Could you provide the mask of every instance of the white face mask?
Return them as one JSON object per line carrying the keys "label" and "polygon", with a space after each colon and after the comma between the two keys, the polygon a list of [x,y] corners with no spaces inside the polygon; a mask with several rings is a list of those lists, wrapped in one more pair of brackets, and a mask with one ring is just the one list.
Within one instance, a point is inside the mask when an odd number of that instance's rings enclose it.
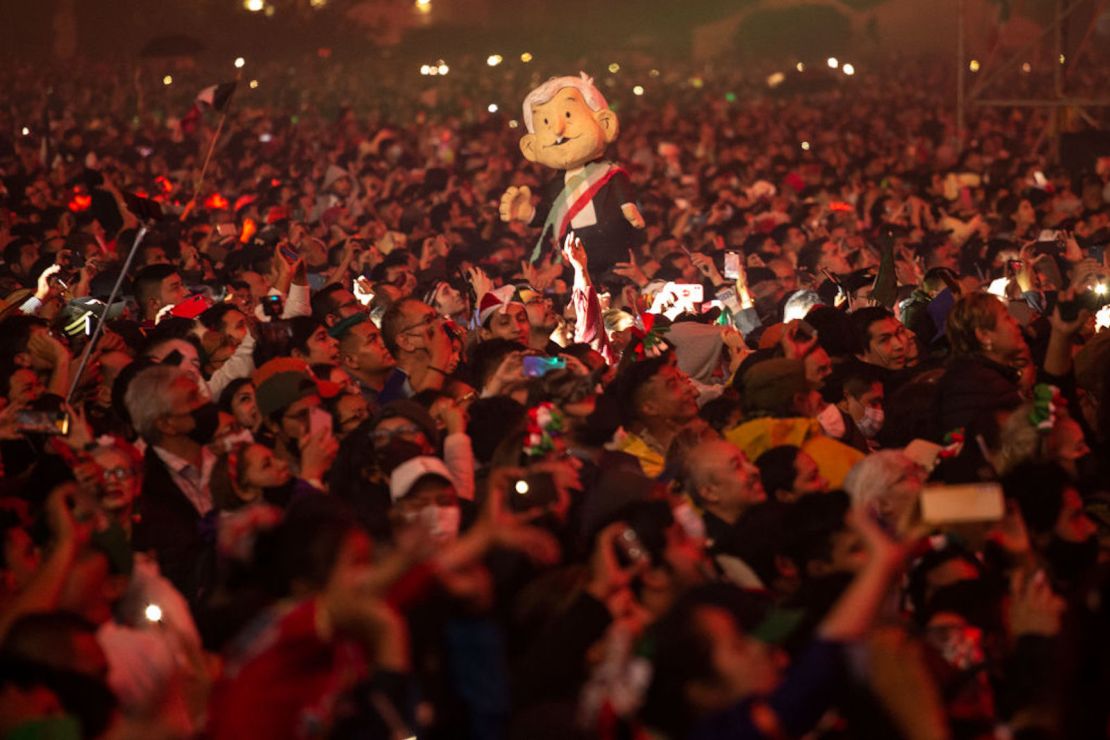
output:
{"label": "white face mask", "polygon": [[453,542],[457,537],[460,525],[461,512],[458,506],[443,506],[431,505],[424,507],[421,511],[421,519],[428,528],[434,540],[438,542]]}
{"label": "white face mask", "polygon": [[883,425],[885,417],[885,411],[880,407],[869,406],[865,409],[862,417],[857,421],[857,425],[862,435],[868,439],[873,439],[881,429]]}
{"label": "white face mask", "polygon": [[682,528],[688,537],[697,540],[704,540],[706,536],[704,521],[690,501],[684,499],[680,504],[672,509],[672,514],[674,518]]}
{"label": "white face mask", "polygon": [[838,407],[832,404],[828,404],[816,417],[822,429],[826,435],[838,439],[843,438],[846,432],[846,428],[843,417]]}

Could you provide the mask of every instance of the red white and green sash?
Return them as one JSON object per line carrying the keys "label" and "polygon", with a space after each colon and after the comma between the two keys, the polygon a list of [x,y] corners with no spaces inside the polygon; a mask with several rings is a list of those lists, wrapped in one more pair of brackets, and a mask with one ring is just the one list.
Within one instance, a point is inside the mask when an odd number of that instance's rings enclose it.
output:
{"label": "red white and green sash", "polygon": [[[625,172],[624,168],[607,161],[599,161],[586,164],[581,172],[570,178],[553,202],[538,240],[530,257],[530,262],[534,263],[538,261],[543,250],[543,243],[549,232],[557,250],[562,242],[572,221],[612,177],[619,173]],[[571,201],[572,195],[584,184],[585,188],[577,198]]]}

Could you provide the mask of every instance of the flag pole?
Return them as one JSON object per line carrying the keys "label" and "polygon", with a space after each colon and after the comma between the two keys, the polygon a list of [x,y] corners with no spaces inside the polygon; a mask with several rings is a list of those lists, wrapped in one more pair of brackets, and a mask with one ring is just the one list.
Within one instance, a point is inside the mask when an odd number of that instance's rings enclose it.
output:
{"label": "flag pole", "polygon": [[[180,221],[184,222],[194,209],[216,145],[221,134],[231,106],[231,101],[229,97],[223,109],[215,132],[212,137],[200,172],[194,183],[193,195],[181,215]],[[241,80],[242,75],[241,68],[236,74],[236,88]]]}

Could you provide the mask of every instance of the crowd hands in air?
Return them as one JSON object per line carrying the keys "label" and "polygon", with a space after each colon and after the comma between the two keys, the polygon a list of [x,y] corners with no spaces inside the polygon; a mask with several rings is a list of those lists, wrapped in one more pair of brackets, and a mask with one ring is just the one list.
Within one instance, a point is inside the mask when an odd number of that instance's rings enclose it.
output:
{"label": "crowd hands in air", "polygon": [[[188,105],[152,83],[138,99],[125,69],[80,70],[42,97],[50,72],[12,64],[2,74],[12,107],[0,112],[0,152],[0,461],[1,465],[0,732],[92,737],[695,737],[1104,737],[1107,726],[1106,556],[1110,454],[1110,316],[1102,307],[1110,241],[1110,170],[1062,171],[1037,150],[1042,118],[1022,111],[978,109],[960,142],[934,66],[901,59],[834,89],[770,95],[761,80],[675,63],[648,80],[642,99],[601,84],[621,114],[621,138],[610,148],[637,191],[638,241],[604,267],[573,231],[532,261],[531,203],[502,194],[539,191],[549,174],[520,160],[515,101],[538,79],[462,67],[423,90],[391,67],[368,77],[338,63],[270,77],[235,100],[199,194],[193,191],[217,116],[190,120]],[[152,198],[166,215],[146,231],[113,305],[105,305],[147,215],[132,196]],[[50,121],[51,141],[19,133],[22,121]],[[90,334],[106,310],[102,332],[82,365]]]}

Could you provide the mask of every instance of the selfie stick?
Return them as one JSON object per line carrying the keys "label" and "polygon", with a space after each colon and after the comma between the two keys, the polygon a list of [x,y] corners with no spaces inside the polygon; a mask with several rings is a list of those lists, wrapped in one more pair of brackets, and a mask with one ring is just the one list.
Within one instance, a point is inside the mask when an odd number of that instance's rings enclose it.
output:
{"label": "selfie stick", "polygon": [[131,264],[138,249],[148,230],[148,226],[144,224],[139,228],[132,246],[104,307],[83,353],[66,399],[66,403],[70,402],[79,384],[96,342],[100,335],[109,310],[120,290],[122,284],[130,269]]}

